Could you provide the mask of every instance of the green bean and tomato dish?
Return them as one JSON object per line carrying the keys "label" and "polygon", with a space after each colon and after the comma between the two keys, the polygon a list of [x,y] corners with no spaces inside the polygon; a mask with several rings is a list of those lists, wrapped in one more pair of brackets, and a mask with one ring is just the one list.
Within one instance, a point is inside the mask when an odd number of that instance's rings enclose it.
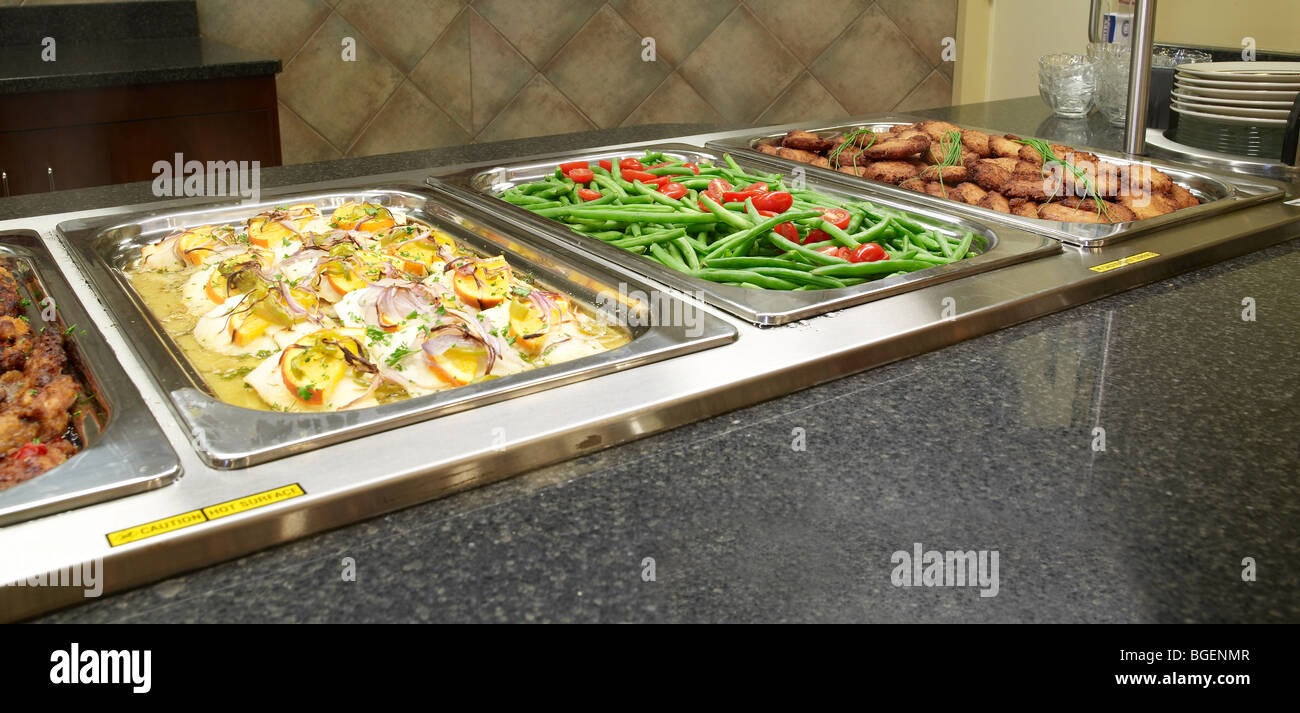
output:
{"label": "green bean and tomato dish", "polygon": [[970,258],[988,246],[984,237],[967,232],[956,238],[922,224],[906,214],[862,200],[847,200],[808,190],[787,189],[780,174],[764,174],[740,167],[730,155],[724,155],[725,165],[687,162],[659,152],[647,152],[643,157],[561,163],[545,179],[510,187],[499,198],[562,224],[580,234],[646,257],[667,267],[712,282],[759,289],[798,290],[836,289]]}

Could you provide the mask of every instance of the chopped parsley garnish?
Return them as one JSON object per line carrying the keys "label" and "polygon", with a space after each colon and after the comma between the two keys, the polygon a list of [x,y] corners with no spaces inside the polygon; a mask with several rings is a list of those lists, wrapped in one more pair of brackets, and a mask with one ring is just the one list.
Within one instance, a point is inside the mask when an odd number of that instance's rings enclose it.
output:
{"label": "chopped parsley garnish", "polygon": [[384,362],[390,367],[396,367],[398,362],[399,362],[407,356],[414,353],[416,350],[405,347],[397,347]]}
{"label": "chopped parsley garnish", "polygon": [[521,298],[527,298],[531,293],[531,291],[521,287],[517,285],[510,287],[513,294]]}
{"label": "chopped parsley garnish", "polygon": [[297,391],[299,398],[305,401],[309,401],[312,397],[314,392],[314,385],[307,385],[298,387]]}
{"label": "chopped parsley garnish", "polygon": [[391,336],[390,334],[372,326],[366,326],[366,333],[369,340],[372,344],[387,344]]}
{"label": "chopped parsley garnish", "polygon": [[419,316],[418,310],[413,310],[404,318],[407,320],[412,320]]}
{"label": "chopped parsley garnish", "polygon": [[248,366],[218,371],[216,373],[220,378],[229,380],[230,379],[238,378],[246,375],[252,371],[254,367]]}
{"label": "chopped parsley garnish", "polygon": [[264,359],[268,358],[274,354],[275,352],[271,350],[259,350],[254,356],[259,359]]}

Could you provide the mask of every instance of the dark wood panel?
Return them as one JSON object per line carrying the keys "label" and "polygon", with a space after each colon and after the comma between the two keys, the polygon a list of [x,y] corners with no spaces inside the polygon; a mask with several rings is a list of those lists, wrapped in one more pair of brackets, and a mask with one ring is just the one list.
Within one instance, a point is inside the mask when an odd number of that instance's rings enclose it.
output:
{"label": "dark wood panel", "polygon": [[265,76],[155,84],[97,89],[0,95],[0,132],[148,119],[162,117],[211,114],[272,108],[276,106],[275,77]]}
{"label": "dark wood panel", "polygon": [[165,118],[108,125],[107,146],[112,165],[112,183],[118,183],[154,179],[154,163],[162,160],[172,165],[175,153],[181,153],[185,161],[258,161],[263,168],[279,165],[278,119],[274,112],[252,111],[198,116]]}
{"label": "dark wood panel", "polygon": [[280,165],[281,158],[274,76],[136,86],[86,91],[0,95],[0,170],[8,174],[10,195],[49,191],[49,169],[53,168],[55,190],[154,179],[153,164],[160,160],[172,163],[177,152],[187,161],[259,161],[264,168]]}

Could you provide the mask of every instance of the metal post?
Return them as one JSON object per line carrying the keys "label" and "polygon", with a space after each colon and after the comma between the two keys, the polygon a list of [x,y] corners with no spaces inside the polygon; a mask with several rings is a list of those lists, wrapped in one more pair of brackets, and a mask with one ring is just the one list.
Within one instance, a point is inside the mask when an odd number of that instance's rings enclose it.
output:
{"label": "metal post", "polygon": [[1145,139],[1153,41],[1156,0],[1136,0],[1133,26],[1124,151],[1131,154],[1143,154],[1145,150]]}

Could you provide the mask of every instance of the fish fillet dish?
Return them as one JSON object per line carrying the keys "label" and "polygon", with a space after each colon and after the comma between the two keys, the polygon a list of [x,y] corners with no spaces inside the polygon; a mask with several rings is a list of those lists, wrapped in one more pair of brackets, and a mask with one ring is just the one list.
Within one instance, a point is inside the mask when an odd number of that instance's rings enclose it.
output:
{"label": "fish fillet dish", "polygon": [[450,234],[379,204],[347,202],[324,214],[316,204],[281,206],[233,224],[188,227],[144,248],[125,272],[138,293],[218,398],[243,407],[296,412],[331,411],[367,407],[493,379],[617,348],[631,339],[627,330],[588,313],[567,296],[535,283],[530,275],[513,269],[504,256],[477,255],[457,243]]}
{"label": "fish fillet dish", "polygon": [[1053,221],[1084,223],[1119,223],[1150,218],[1199,205],[1199,198],[1164,173],[1148,165],[1118,165],[1064,145],[967,129],[940,120],[894,125],[886,132],[865,127],[831,136],[794,129],[779,139],[754,146],[760,152],[1000,212]]}
{"label": "fish fillet dish", "polygon": [[0,490],[4,490],[31,479],[57,466],[75,454],[80,449],[80,437],[75,427],[76,405],[81,400],[82,384],[70,371],[61,333],[33,329],[23,309],[26,302],[11,271],[0,264],[0,455]]}

